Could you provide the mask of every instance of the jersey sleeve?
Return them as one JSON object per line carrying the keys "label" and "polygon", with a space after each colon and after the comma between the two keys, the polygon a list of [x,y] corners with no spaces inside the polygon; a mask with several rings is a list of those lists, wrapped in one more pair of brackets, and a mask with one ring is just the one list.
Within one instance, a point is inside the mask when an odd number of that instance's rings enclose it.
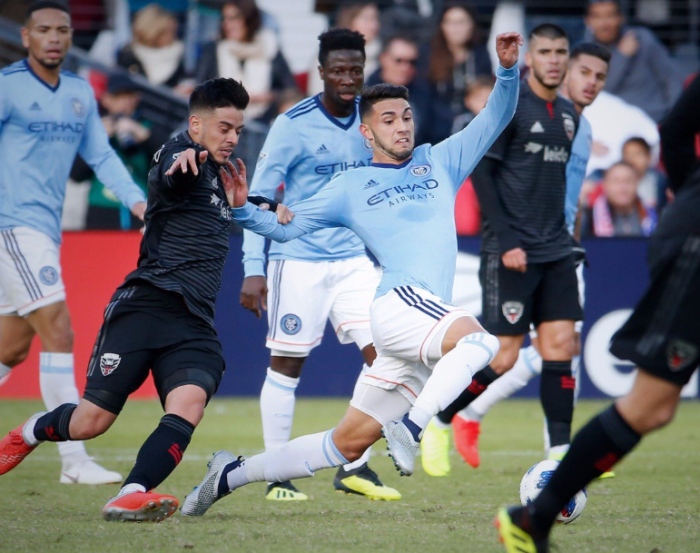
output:
{"label": "jersey sleeve", "polygon": [[592,130],[587,120],[582,115],[579,119],[579,126],[572,145],[572,153],[566,167],[566,187],[565,210],[565,218],[567,227],[572,235],[575,224],[579,206],[579,198],[585,175],[585,169],[590,156],[590,145],[592,138]]}
{"label": "jersey sleeve", "polygon": [[519,88],[519,72],[517,65],[509,69],[499,66],[496,72],[497,80],[494,88],[490,95],[486,106],[465,129],[434,146],[431,150],[431,155],[437,160],[443,163],[451,177],[456,191],[476,165],[512,120],[518,102]]}
{"label": "jersey sleeve", "polygon": [[[302,151],[298,133],[288,116],[281,115],[274,122],[266,138],[254,172],[250,193],[273,198],[276,190],[285,180],[290,167],[295,164]],[[265,238],[258,234],[244,230],[243,237],[243,261],[245,277],[265,275]]]}
{"label": "jersey sleeve", "polygon": [[7,86],[8,88],[7,79],[2,75],[0,75],[0,131],[9,117],[10,113],[10,109],[9,100],[7,92]]}
{"label": "jersey sleeve", "polygon": [[142,191],[134,182],[123,163],[109,143],[109,139],[98,113],[96,101],[90,88],[89,95],[89,105],[86,118],[85,129],[79,149],[79,154],[83,159],[93,170],[98,178],[120,201],[124,205],[131,209],[135,203],[146,201]]}
{"label": "jersey sleeve", "polygon": [[303,235],[327,228],[347,226],[343,215],[344,195],[343,189],[339,182],[343,178],[337,177],[313,196],[289,206],[290,210],[294,213],[294,219],[287,225],[279,224],[274,213],[258,209],[249,202],[239,208],[231,209],[235,222],[245,229],[278,242],[287,242]]}

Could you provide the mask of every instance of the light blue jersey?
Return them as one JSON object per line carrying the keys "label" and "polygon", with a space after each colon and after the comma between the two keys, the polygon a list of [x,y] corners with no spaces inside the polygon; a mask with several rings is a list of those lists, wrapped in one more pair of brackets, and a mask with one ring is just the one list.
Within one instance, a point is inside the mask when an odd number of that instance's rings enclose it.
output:
{"label": "light blue jersey", "polygon": [[[353,168],[368,166],[371,162],[373,152],[359,131],[359,115],[357,106],[350,117],[345,120],[339,120],[327,112],[318,95],[301,102],[276,119],[267,137],[256,167],[250,190],[250,194],[272,197],[282,182],[285,186],[285,205],[293,204],[311,197],[324,187],[335,173]],[[274,243],[270,246],[269,259],[290,259],[308,261],[336,261],[366,254],[364,244],[354,233],[345,228],[326,228],[289,243]],[[246,277],[264,275],[265,256],[264,251],[265,239],[257,234],[244,231],[243,258]]]}
{"label": "light blue jersey", "polygon": [[460,186],[512,118],[518,101],[519,73],[517,66],[508,70],[498,67],[497,81],[486,106],[468,127],[435,146],[425,145],[418,147],[411,158],[399,165],[376,164],[339,173],[313,197],[290,206],[296,217],[289,225],[278,225],[276,215],[259,210],[249,203],[232,211],[235,219],[241,226],[277,241],[284,242],[326,228],[345,227],[355,232],[378,259],[384,273],[377,294],[377,298],[400,285],[414,285],[430,292],[447,301],[451,301],[456,261],[457,244],[454,214],[455,196]]}
{"label": "light blue jersey", "polygon": [[568,231],[573,235],[579,204],[580,193],[584,179],[586,175],[586,168],[591,154],[592,136],[592,129],[590,123],[582,116],[580,116],[579,123],[579,127],[572,145],[571,155],[566,167],[566,187],[565,210],[565,219]]}
{"label": "light blue jersey", "polygon": [[61,71],[58,85],[53,88],[33,73],[26,59],[0,70],[0,231],[18,227],[29,227],[47,235],[59,245],[61,239],[60,228],[66,185],[75,157],[78,152],[100,180],[129,208],[145,198],[110,145],[98,112],[93,90],[85,80],[69,72]]}

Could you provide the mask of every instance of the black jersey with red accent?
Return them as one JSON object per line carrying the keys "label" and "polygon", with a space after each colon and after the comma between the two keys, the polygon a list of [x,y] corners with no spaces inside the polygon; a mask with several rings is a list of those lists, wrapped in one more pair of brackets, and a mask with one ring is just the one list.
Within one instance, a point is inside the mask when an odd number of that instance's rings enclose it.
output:
{"label": "black jersey with red accent", "polygon": [[[494,162],[493,182],[502,209],[516,239],[512,245],[517,244],[526,251],[529,262],[545,262],[557,260],[571,254],[572,241],[566,228],[564,212],[566,188],[566,166],[570,156],[573,140],[578,128],[578,116],[572,103],[559,96],[552,103],[542,99],[532,91],[525,80],[521,84],[519,100],[515,116],[485,156]],[[489,225],[488,213],[484,212],[482,251],[502,254],[495,232]]]}

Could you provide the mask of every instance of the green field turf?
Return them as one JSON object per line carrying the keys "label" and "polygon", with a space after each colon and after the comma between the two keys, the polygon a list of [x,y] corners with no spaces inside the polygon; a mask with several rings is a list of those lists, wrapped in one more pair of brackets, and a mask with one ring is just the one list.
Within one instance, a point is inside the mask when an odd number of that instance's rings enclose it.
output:
{"label": "green field turf", "polygon": [[[539,404],[533,401],[511,401],[498,406],[483,423],[481,467],[477,471],[463,464],[457,454],[452,454],[453,468],[450,477],[430,478],[419,467],[412,478],[400,478],[383,452],[385,443],[377,445],[371,463],[386,483],[404,493],[401,502],[381,503],[335,493],[332,486],[333,469],[297,483],[312,500],[298,503],[277,503],[264,500],[264,484],[249,485],[216,504],[204,518],[184,519],[177,515],[161,524],[105,523],[99,510],[119,488],[59,485],[60,462],[54,445],[46,443],[10,474],[0,477],[0,550],[11,552],[174,552],[186,550],[215,553],[221,551],[262,552],[434,552],[501,552],[491,521],[498,506],[517,502],[519,481],[528,467],[541,459],[542,421]],[[617,478],[593,485],[585,512],[575,524],[555,529],[554,540],[560,552],[682,553],[700,551],[700,404],[686,401],[671,428],[649,437],[636,452],[617,469]],[[257,399],[213,400],[179,468],[158,490],[181,498],[202,478],[210,453],[225,447],[237,454],[251,455],[263,447]],[[127,474],[140,445],[162,416],[157,402],[132,401],[109,433],[88,444],[89,452],[107,467]],[[332,427],[346,409],[346,400],[302,400],[297,403],[294,436]],[[0,403],[0,430],[3,434],[41,407],[40,402],[4,401]],[[604,404],[582,401],[577,410],[577,423],[583,423]]]}

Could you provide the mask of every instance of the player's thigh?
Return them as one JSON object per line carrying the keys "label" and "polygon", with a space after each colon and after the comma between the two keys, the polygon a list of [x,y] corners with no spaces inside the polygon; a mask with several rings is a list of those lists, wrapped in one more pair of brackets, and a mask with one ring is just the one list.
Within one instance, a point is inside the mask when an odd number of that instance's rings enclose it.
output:
{"label": "player's thigh", "polygon": [[579,284],[572,254],[562,259],[541,264],[542,274],[534,295],[533,312],[533,321],[538,328],[541,323],[564,320],[577,321],[582,319],[583,315],[579,292]]}
{"label": "player's thigh", "polygon": [[31,326],[24,318],[14,315],[0,315],[0,362],[12,367],[22,362],[26,357],[29,351],[35,332]]}
{"label": "player's thigh", "polygon": [[575,337],[575,321],[566,319],[543,322],[538,326],[539,351],[544,359],[550,361],[568,361],[574,356]]}
{"label": "player's thigh", "polygon": [[680,242],[671,239],[665,248],[657,242],[656,247],[650,248],[650,261],[652,279],[649,287],[628,320],[613,337],[610,350],[618,358],[629,360],[648,373],[678,386],[686,385],[700,363],[700,325],[696,322],[700,307],[700,236],[687,236]]}
{"label": "player's thigh", "polygon": [[328,292],[328,262],[315,263],[292,260],[272,260],[268,268],[268,330],[266,346],[271,349],[298,354],[307,354],[321,342],[330,310],[332,299]]}
{"label": "player's thigh", "polygon": [[[383,423],[394,419],[396,414],[404,407],[408,406],[406,412],[421,392],[431,373],[431,369],[424,363],[420,361],[410,361],[396,357],[384,355],[380,353],[370,367],[365,368],[355,384],[351,405],[360,410],[367,413]],[[383,408],[373,408],[366,402],[377,397],[394,398]],[[368,387],[391,392],[391,395],[374,392],[367,396]],[[401,401],[393,396],[397,394],[402,397]],[[358,402],[361,397],[367,398],[362,402]]]}
{"label": "player's thigh", "polygon": [[[377,420],[376,415],[356,405],[350,404],[343,418],[333,432],[333,441],[345,458],[359,458],[364,452],[369,447],[381,438],[382,423]],[[373,403],[368,410],[377,407]],[[384,391],[384,400],[386,396],[389,392]]]}
{"label": "player's thigh", "polygon": [[340,343],[344,344],[355,342],[360,350],[373,342],[370,329],[370,307],[374,298],[379,281],[379,276],[371,261],[366,256],[356,258],[337,262],[333,264],[333,282],[331,292],[333,299],[330,311],[330,319]]}
{"label": "player's thigh", "polygon": [[59,246],[46,235],[33,229],[21,227],[0,231],[0,287],[3,292],[4,313],[8,311],[10,305],[19,316],[24,316],[41,307],[65,300],[65,289],[61,276],[60,257]]}
{"label": "player's thigh", "polygon": [[523,335],[528,332],[533,312],[533,296],[541,278],[541,271],[538,264],[529,264],[525,273],[509,270],[503,264],[499,255],[491,253],[482,253],[479,274],[482,291],[482,319],[484,328],[492,334],[500,336],[516,336]]}
{"label": "player's thigh", "polygon": [[[351,408],[363,413],[371,418],[374,424],[367,423],[367,427],[376,430],[394,420],[401,419],[410,409],[412,404],[403,394],[396,389],[387,389],[361,381],[356,386],[350,404]],[[352,419],[348,421],[340,421],[350,423]],[[380,435],[374,435],[378,439]]]}
{"label": "player's thigh", "polygon": [[39,336],[45,351],[69,353],[72,352],[73,344],[73,333],[69,310],[65,301],[60,301],[37,308],[26,315],[26,319],[31,325]]}

